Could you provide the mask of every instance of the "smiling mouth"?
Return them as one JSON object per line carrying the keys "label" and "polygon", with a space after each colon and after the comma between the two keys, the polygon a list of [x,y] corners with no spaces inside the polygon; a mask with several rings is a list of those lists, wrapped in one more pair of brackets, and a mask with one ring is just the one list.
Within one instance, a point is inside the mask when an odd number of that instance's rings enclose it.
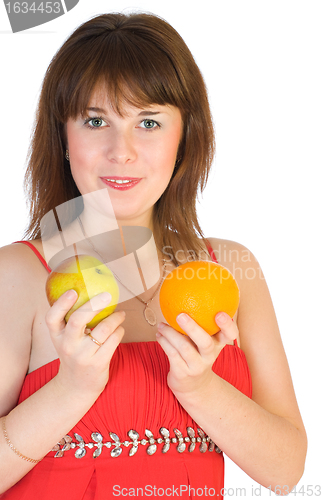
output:
{"label": "smiling mouth", "polygon": [[134,181],[137,179],[116,179],[104,178],[104,180],[118,184],[126,184]]}
{"label": "smiling mouth", "polygon": [[141,178],[130,178],[113,176],[111,177],[101,177],[102,181],[107,185],[115,189],[124,189],[133,187],[138,184],[141,180]]}

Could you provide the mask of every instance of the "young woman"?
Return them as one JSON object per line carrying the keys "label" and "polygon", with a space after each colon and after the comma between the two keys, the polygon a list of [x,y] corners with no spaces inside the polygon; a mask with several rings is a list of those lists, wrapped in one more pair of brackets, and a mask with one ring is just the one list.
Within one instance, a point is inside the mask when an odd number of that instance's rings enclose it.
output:
{"label": "young woman", "polygon": [[[303,473],[306,450],[306,438],[270,296],[257,261],[248,249],[234,242],[204,238],[196,216],[195,202],[198,189],[205,186],[214,153],[213,127],[204,82],[190,52],[177,32],[163,20],[147,14],[111,14],[98,16],[78,28],[64,44],[48,67],[41,94],[27,177],[31,206],[30,224],[26,236],[29,244],[16,243],[0,249],[1,302],[0,409],[2,431],[0,439],[0,491],[5,499],[85,499],[104,499],[116,496],[180,496],[187,498],[223,495],[224,452],[250,476],[264,486],[280,485],[283,492],[291,490]],[[122,303],[88,335],[85,326],[97,314],[85,304],[65,322],[64,318],[78,298],[72,289],[49,308],[44,286],[50,269],[45,260],[45,246],[54,239],[50,225],[45,239],[40,221],[63,203],[83,198],[81,210],[66,210],[63,225],[68,234],[91,242],[94,257],[105,250],[94,246],[88,235],[93,228],[99,233],[105,205],[97,207],[95,219],[88,194],[106,191],[120,230],[126,226],[145,226],[154,233],[161,277],[149,290]],[[240,305],[233,322],[224,312],[215,317],[222,331],[211,337],[187,315],[177,317],[186,337],[166,324],[157,299],[164,274],[192,256],[201,259],[217,260],[235,274],[240,290]],[[95,309],[103,309],[112,299],[107,293],[96,296]],[[152,317],[143,314],[149,302]]]}

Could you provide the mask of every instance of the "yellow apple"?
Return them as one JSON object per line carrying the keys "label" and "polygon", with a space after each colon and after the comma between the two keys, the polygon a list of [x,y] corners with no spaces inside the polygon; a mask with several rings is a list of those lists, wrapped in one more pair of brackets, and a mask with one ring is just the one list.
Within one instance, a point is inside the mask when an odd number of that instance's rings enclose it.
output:
{"label": "yellow apple", "polygon": [[89,328],[93,328],[101,321],[112,313],[115,309],[117,305],[119,297],[119,288],[112,272],[106,265],[94,257],[87,255],[76,255],[63,261],[49,274],[46,284],[46,295],[51,307],[59,297],[68,290],[73,289],[78,293],[78,298],[76,302],[65,316],[66,323],[72,313],[90,299],[102,292],[109,292],[112,297],[110,304],[95,316],[86,326]]}

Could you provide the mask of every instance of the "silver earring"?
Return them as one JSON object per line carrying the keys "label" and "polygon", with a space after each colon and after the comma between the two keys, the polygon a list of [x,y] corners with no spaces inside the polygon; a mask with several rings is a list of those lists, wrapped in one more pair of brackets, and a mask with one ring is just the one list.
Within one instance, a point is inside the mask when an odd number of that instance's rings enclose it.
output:
{"label": "silver earring", "polygon": [[65,157],[67,161],[70,161],[69,150],[66,150]]}

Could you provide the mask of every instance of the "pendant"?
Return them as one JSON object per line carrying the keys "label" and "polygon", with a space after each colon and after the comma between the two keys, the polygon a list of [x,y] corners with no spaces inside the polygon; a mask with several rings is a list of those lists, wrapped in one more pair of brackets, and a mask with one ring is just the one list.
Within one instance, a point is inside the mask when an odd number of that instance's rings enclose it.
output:
{"label": "pendant", "polygon": [[150,308],[147,306],[146,306],[143,312],[145,320],[152,326],[154,326],[157,324],[157,320],[155,312]]}

